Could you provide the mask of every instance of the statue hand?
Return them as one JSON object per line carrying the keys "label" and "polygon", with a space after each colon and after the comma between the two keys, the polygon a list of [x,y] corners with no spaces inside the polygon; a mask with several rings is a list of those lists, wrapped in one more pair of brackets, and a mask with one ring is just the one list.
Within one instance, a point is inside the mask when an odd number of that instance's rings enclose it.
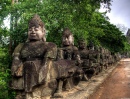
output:
{"label": "statue hand", "polygon": [[77,60],[77,64],[78,66],[82,65],[83,61],[81,60]]}
{"label": "statue hand", "polygon": [[20,64],[18,68],[15,72],[15,76],[20,77],[23,75],[23,64]]}

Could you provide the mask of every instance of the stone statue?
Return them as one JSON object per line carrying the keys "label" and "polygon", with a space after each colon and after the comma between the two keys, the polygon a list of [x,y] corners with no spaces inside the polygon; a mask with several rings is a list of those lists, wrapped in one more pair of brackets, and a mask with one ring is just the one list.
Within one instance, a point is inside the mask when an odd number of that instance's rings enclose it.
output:
{"label": "stone statue", "polygon": [[[63,53],[61,54],[57,54],[57,47],[54,43],[48,42],[46,42],[45,33],[45,27],[42,21],[38,15],[34,15],[32,19],[29,21],[28,34],[27,42],[19,44],[15,49],[13,55],[12,68],[11,66],[12,79],[11,88],[15,90],[17,95],[15,99],[47,99],[52,96],[57,97],[63,97],[62,94],[62,90],[65,89],[70,88],[70,83],[72,88],[73,86],[71,85],[76,85],[81,80],[79,80],[82,75],[82,69],[75,65],[79,65],[80,61],[80,57],[79,57],[77,48],[71,44],[74,42],[72,40],[73,36],[67,35],[69,38],[69,42],[67,41],[65,45],[69,44],[68,46],[64,46],[61,51],[58,48],[58,53]],[[76,80],[76,82],[73,81]]]}
{"label": "stone statue", "polygon": [[103,47],[100,47],[100,64],[102,72],[106,67],[105,66],[105,52]]}
{"label": "stone statue", "polygon": [[[33,94],[34,90],[36,91],[34,92],[40,92],[36,90],[40,90],[41,89],[36,89],[40,86],[47,83],[48,79],[47,77],[48,75],[48,63],[49,65],[51,61],[56,59],[57,51],[57,47],[54,43],[48,42],[46,42],[45,35],[45,28],[44,24],[38,15],[37,14],[33,16],[33,18],[29,21],[28,28],[28,37],[26,42],[24,43],[19,44],[15,49],[13,53],[13,58],[11,71],[12,75],[12,81],[11,88],[15,90],[17,94],[16,97],[16,99],[36,99],[32,97],[34,97],[36,93],[34,93]],[[41,97],[43,92],[41,90],[39,95],[38,93],[38,96]],[[47,92],[52,90],[47,90],[46,94],[49,93]],[[54,88],[56,85],[57,84],[54,84]],[[45,86],[44,89],[46,89]]]}
{"label": "stone statue", "polygon": [[[80,57],[78,50],[79,49],[75,46],[74,45],[74,39],[73,35],[69,29],[67,28],[65,28],[62,35],[62,48],[59,48],[58,51],[58,55],[57,60],[59,61],[56,61],[62,63],[62,67],[61,68],[65,68],[67,69],[65,70],[67,73],[66,77],[63,78],[65,79],[58,79],[59,86],[58,87],[55,94],[53,95],[56,97],[62,97],[62,94],[61,93],[63,89],[66,90],[68,90],[72,88],[79,83],[79,82],[82,77],[83,72],[81,68],[79,66],[81,62]],[[60,74],[64,73],[64,70],[62,69],[62,70]]]}
{"label": "stone statue", "polygon": [[99,65],[100,67],[99,57],[100,59],[100,57],[98,53],[98,51],[96,51],[94,46],[92,42],[91,41],[88,47],[89,51],[89,65],[90,67],[88,73],[90,78],[94,75],[99,73],[100,69]]}
{"label": "stone statue", "polygon": [[100,73],[102,70],[101,63],[101,59],[100,55],[101,55],[100,51],[100,47],[99,46],[95,46],[95,50],[96,58],[96,63],[97,67],[96,70],[96,74]]}
{"label": "stone statue", "polygon": [[75,46],[74,45],[74,39],[73,35],[69,29],[67,28],[65,28],[63,32],[62,41],[62,47],[64,54],[63,53],[63,58],[69,60],[77,60],[75,61],[80,62],[80,56],[78,50],[79,49]]}
{"label": "stone statue", "polygon": [[101,54],[100,58],[101,56],[102,64],[101,65],[103,69],[107,69],[108,65],[108,56],[109,56],[107,52],[107,49],[102,47],[100,49]]}
{"label": "stone statue", "polygon": [[80,39],[78,42],[79,50],[80,55],[82,62],[83,60],[82,67],[82,68],[84,72],[83,79],[81,79],[87,81],[88,80],[88,76],[87,72],[89,71],[89,49],[88,51],[86,43],[84,39]]}

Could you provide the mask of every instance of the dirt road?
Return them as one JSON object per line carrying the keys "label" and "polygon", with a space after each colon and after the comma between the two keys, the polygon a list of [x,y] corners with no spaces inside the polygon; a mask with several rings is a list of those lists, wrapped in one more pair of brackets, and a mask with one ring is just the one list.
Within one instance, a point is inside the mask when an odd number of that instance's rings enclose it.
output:
{"label": "dirt road", "polygon": [[93,95],[88,98],[91,99],[130,99],[130,59],[122,59],[120,63],[112,73],[105,81],[102,85],[101,83],[101,85]]}

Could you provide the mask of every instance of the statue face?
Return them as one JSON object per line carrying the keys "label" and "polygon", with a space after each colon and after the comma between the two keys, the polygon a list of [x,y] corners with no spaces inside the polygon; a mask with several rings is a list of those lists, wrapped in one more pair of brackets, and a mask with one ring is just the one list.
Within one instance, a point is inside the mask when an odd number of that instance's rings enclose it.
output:
{"label": "statue face", "polygon": [[41,27],[42,26],[37,27],[33,26],[34,27],[30,27],[28,31],[28,39],[31,40],[37,40],[35,41],[39,40],[42,40],[45,35],[45,33]]}
{"label": "statue face", "polygon": [[73,45],[73,36],[71,35],[67,36],[63,36],[62,43],[62,44],[66,46],[71,45]]}
{"label": "statue face", "polygon": [[86,48],[86,43],[84,42],[80,42],[79,44],[79,48],[84,49]]}
{"label": "statue face", "polygon": [[92,47],[89,47],[89,50],[94,50],[94,46],[90,46]]}

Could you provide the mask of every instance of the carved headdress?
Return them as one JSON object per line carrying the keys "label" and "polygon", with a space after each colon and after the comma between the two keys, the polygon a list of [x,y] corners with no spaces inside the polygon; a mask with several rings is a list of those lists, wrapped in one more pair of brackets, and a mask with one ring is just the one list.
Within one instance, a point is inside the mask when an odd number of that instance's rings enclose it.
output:
{"label": "carved headdress", "polygon": [[35,26],[35,27],[39,27],[39,24],[44,30],[44,24],[41,19],[39,15],[35,14],[29,22],[29,28]]}
{"label": "carved headdress", "polygon": [[[36,27],[42,26],[41,27],[44,33],[46,34],[45,27],[45,26],[39,15],[35,14],[31,19],[30,21],[29,19],[28,26],[30,28],[35,26]],[[46,41],[46,38],[44,34],[44,36],[42,40],[45,41]],[[27,41],[28,41],[28,40],[27,39]]]}
{"label": "carved headdress", "polygon": [[68,36],[72,35],[73,37],[73,35],[69,29],[67,28],[66,27],[63,31],[63,36]]}
{"label": "carved headdress", "polygon": [[70,28],[65,28],[62,33],[62,38],[65,37],[70,37],[70,42],[71,40],[72,45],[74,45],[74,39],[73,35],[69,29]]}
{"label": "carved headdress", "polygon": [[78,41],[79,44],[83,42],[85,42],[86,43],[84,38],[80,38]]}
{"label": "carved headdress", "polygon": [[82,49],[80,50],[86,49],[86,44],[87,46],[86,40],[82,37],[78,39],[78,46],[79,50]]}

